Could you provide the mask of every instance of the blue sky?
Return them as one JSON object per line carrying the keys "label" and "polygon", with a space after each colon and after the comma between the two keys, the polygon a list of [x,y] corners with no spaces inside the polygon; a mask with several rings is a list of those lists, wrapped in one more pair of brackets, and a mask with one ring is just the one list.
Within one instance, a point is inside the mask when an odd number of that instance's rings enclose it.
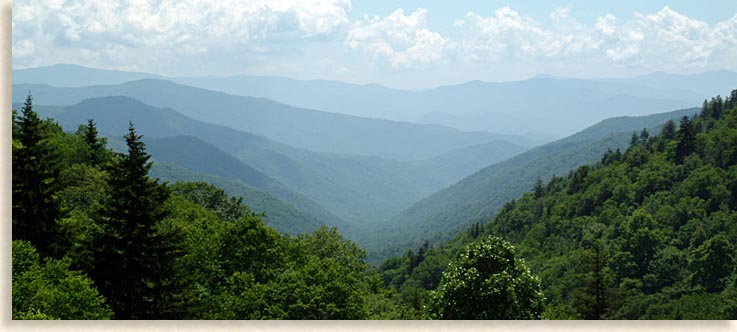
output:
{"label": "blue sky", "polygon": [[66,63],[102,68],[142,71],[174,76],[199,75],[279,75],[303,79],[332,79],[360,83],[374,82],[401,88],[423,88],[472,80],[503,81],[524,79],[539,74],[573,77],[610,77],[633,76],[658,71],[684,74],[719,69],[737,70],[737,1],[629,1],[475,1],[407,0],[403,1],[297,0],[124,0],[111,2],[91,0],[15,0],[13,4],[13,67],[20,68]]}
{"label": "blue sky", "polygon": [[711,1],[707,3],[700,1],[653,1],[633,0],[599,1],[506,1],[490,0],[486,1],[460,0],[449,1],[445,0],[405,0],[401,1],[353,1],[351,16],[357,19],[366,14],[385,16],[400,8],[410,12],[417,8],[427,8],[432,15],[431,28],[446,32],[452,32],[452,23],[456,18],[464,16],[469,10],[487,16],[493,14],[496,9],[506,6],[544,22],[548,17],[549,13],[560,7],[569,6],[576,12],[576,17],[584,23],[594,23],[597,17],[609,14],[625,19],[631,18],[635,12],[646,13],[654,13],[666,6],[678,12],[686,14],[690,17],[712,24],[729,19],[737,13],[737,1]]}

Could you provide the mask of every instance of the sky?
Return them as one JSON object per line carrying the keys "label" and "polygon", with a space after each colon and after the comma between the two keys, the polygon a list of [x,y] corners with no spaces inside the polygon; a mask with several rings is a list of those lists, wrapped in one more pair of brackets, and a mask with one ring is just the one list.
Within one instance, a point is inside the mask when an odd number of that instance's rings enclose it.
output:
{"label": "sky", "polygon": [[737,71],[737,1],[537,1],[402,0],[398,1],[296,0],[130,0],[110,1],[88,0],[14,0],[12,6],[12,57],[14,69],[68,63],[99,68],[148,72],[169,76],[236,75],[276,75],[302,79],[326,79],[360,83],[377,83],[396,88],[419,89],[474,80],[495,81],[521,80],[543,74],[564,77],[630,77],[659,71],[685,74],[724,69]]}

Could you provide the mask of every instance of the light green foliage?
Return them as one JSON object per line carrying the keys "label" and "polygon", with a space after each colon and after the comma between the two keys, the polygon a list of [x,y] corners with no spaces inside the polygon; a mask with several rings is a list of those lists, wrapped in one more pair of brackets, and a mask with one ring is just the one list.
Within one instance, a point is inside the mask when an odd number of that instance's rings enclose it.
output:
{"label": "light green foliage", "polygon": [[504,240],[494,237],[487,238],[470,244],[467,249],[457,260],[452,262],[444,273],[440,286],[433,292],[429,306],[429,317],[436,319],[541,319],[544,308],[544,300],[539,280],[532,276],[522,260],[515,258],[514,248]]}
{"label": "light green foliage", "polygon": [[13,268],[12,280],[13,294],[12,299],[13,319],[112,319],[112,312],[107,305],[104,298],[97,292],[91,280],[78,271],[69,270],[71,262],[67,259],[59,260],[47,259],[43,262],[33,246],[25,241],[13,241],[12,262]]}

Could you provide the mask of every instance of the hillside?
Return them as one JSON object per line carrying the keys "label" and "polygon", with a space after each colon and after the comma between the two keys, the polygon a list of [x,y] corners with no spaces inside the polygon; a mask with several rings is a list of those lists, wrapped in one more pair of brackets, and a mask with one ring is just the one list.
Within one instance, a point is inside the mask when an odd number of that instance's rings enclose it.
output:
{"label": "hillside", "polygon": [[[171,184],[178,182],[198,182],[203,181],[223,189],[228,195],[236,197],[244,197],[243,201],[253,212],[265,214],[264,222],[279,232],[291,235],[303,234],[315,231],[326,222],[304,212],[276,198],[263,190],[248,185],[236,179],[230,179],[210,174],[195,172],[181,166],[153,159],[154,163],[149,175],[154,178],[158,178]],[[339,224],[330,226],[336,226],[341,229],[346,227]]]}
{"label": "hillside", "polygon": [[[69,131],[91,118],[95,119],[101,132],[110,136],[118,136],[126,131],[128,121],[132,120],[146,139],[184,135],[192,136],[211,144],[249,166],[319,204],[307,204],[304,199],[295,199],[294,195],[285,195],[281,189],[270,192],[279,198],[328,224],[336,224],[335,215],[363,229],[373,229],[378,221],[386,220],[418,200],[451,183],[447,176],[437,176],[425,166],[378,158],[316,153],[292,147],[270,140],[265,137],[193,120],[171,109],[162,109],[149,106],[128,97],[107,97],[86,100],[79,104],[66,107],[35,106],[40,114],[53,117]],[[210,159],[191,158],[190,162],[200,163],[200,167],[220,167],[223,165],[204,163]],[[225,174],[221,171],[213,173],[228,177],[241,176],[232,172]],[[259,187],[255,181],[264,181],[256,178],[247,183]],[[346,235],[352,239],[358,235],[347,231]],[[260,185],[262,189],[269,189],[269,186]],[[177,159],[186,157],[173,154]],[[495,158],[492,154],[482,158]]]}
{"label": "hillside", "polygon": [[579,167],[565,176],[538,183],[533,190],[514,200],[507,202],[496,217],[484,219],[448,242],[434,248],[424,246],[403,256],[392,258],[382,264],[385,282],[396,287],[407,303],[419,309],[427,296],[427,291],[436,288],[446,265],[468,244],[489,235],[502,237],[514,243],[534,274],[541,279],[548,309],[545,316],[554,319],[737,319],[737,271],[734,267],[737,260],[737,132],[737,89],[725,100],[713,100],[694,118],[685,116],[655,132],[659,136],[641,135],[622,153],[609,151],[600,156],[598,164]]}
{"label": "hillside", "polygon": [[527,148],[520,145],[503,141],[495,141],[493,142],[460,148],[443,154],[430,159],[419,161],[414,163],[420,166],[426,167],[432,171],[436,176],[443,177],[447,183],[454,183],[474,173],[479,170],[524,152]]}
{"label": "hillside", "polygon": [[501,135],[484,132],[465,132],[447,127],[357,117],[293,107],[267,99],[239,96],[177,84],[162,80],[147,79],[116,85],[105,85],[76,88],[56,88],[45,85],[15,85],[13,91],[13,102],[23,102],[28,91],[32,91],[37,104],[61,106],[76,104],[85,99],[108,96],[128,96],[155,107],[172,108],[185,115],[197,120],[262,135],[283,143],[317,152],[323,152],[385,157],[404,161],[430,158],[457,148],[499,140],[525,142],[524,138],[517,135]]}
{"label": "hillside", "polygon": [[498,211],[504,203],[519,196],[530,189],[538,178],[546,180],[555,175],[561,175],[581,165],[595,163],[605,151],[626,148],[633,131],[639,131],[645,128],[653,129],[669,119],[676,119],[684,115],[693,115],[698,109],[688,109],[642,117],[622,117],[609,119],[569,137],[535,148],[504,161],[485,168],[451,186],[440,191],[418,202],[395,217],[378,237],[388,243],[395,244],[393,254],[402,253],[408,246],[396,246],[397,243],[413,243],[416,247],[423,239],[438,240],[447,240],[471,224],[488,218]]}

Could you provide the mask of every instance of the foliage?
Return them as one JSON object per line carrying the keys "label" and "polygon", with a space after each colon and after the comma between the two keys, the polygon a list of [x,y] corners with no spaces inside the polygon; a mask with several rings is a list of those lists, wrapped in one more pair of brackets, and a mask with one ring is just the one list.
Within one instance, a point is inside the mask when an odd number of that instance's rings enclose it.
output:
{"label": "foliage", "polygon": [[34,247],[29,242],[17,240],[12,242],[12,319],[112,319],[112,312],[101,295],[96,290],[91,280],[79,271],[70,270],[70,259],[59,260],[49,259],[42,260]]}
{"label": "foliage", "polygon": [[54,129],[52,123],[41,120],[33,109],[32,97],[28,95],[20,116],[16,119],[14,114],[12,164],[13,168],[12,195],[13,209],[12,207],[13,238],[31,241],[43,254],[51,254],[56,228],[56,220],[59,216],[58,202],[55,198],[54,183],[58,170],[55,164],[54,152],[49,148],[46,132]]}
{"label": "foliage", "polygon": [[96,270],[91,274],[102,292],[108,299],[118,319],[143,319],[170,314],[170,305],[165,301],[172,283],[168,274],[173,273],[173,263],[178,253],[176,248],[179,235],[174,232],[163,232],[157,228],[157,223],[167,217],[168,211],[162,208],[163,204],[169,196],[169,188],[146,176],[152,164],[147,160],[151,157],[145,152],[145,148],[131,123],[126,140],[128,147],[128,153],[112,166],[110,182],[111,188],[110,198],[102,214],[104,222],[102,234],[95,243],[97,250],[95,261]]}
{"label": "foliage", "polygon": [[[457,256],[459,249],[487,235],[503,237],[513,243],[533,274],[540,278],[546,306],[545,318],[559,319],[730,319],[735,316],[734,283],[737,279],[735,243],[737,239],[737,112],[732,96],[724,100],[717,98],[707,102],[699,115],[680,119],[680,126],[669,120],[657,136],[641,132],[632,136],[633,144],[622,153],[607,151],[596,165],[579,167],[564,177],[553,177],[545,185],[538,183],[532,191],[508,202],[480,231],[473,226],[453,239],[429,250],[425,256],[449,259]],[[397,272],[410,267],[409,261],[396,257],[381,264],[385,282],[402,292],[422,293],[434,289],[417,282],[418,274],[412,273],[400,276]],[[435,266],[449,274],[453,273],[439,258]],[[403,298],[409,307],[414,303]]]}
{"label": "foliage", "polygon": [[460,257],[449,265],[437,290],[432,293],[429,308],[430,318],[444,319],[541,319],[544,307],[544,299],[540,287],[540,282],[532,276],[522,260],[515,258],[514,248],[504,240],[494,237],[489,237],[472,243]]}
{"label": "foliage", "polygon": [[[48,247],[63,259],[48,259],[49,254],[36,252],[29,242],[15,241],[13,251],[13,317],[17,319],[379,319],[407,317],[398,305],[393,291],[384,286],[377,271],[364,262],[365,252],[339,234],[336,229],[319,228],[312,233],[291,237],[277,232],[262,220],[263,215],[251,212],[243,197],[230,197],[224,190],[207,183],[160,183],[148,175],[152,165],[140,136],[130,124],[126,138],[127,154],[116,154],[105,148],[106,139],[98,137],[92,119],[75,134],[65,133],[50,120],[43,123],[34,140],[45,143],[53,154],[43,155],[47,164],[57,165],[50,179],[60,213],[55,220]],[[39,208],[31,202],[21,208],[31,211]],[[14,136],[13,146],[18,149],[22,148],[21,140]],[[14,131],[19,135],[25,127],[15,124]]]}

